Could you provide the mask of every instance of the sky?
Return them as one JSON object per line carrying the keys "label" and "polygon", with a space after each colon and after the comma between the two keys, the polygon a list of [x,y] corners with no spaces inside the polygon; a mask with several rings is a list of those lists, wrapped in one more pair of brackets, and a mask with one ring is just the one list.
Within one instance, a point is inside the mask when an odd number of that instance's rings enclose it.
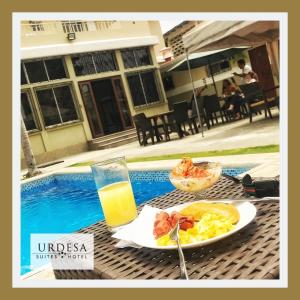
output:
{"label": "sky", "polygon": [[175,20],[169,21],[169,20],[167,21],[160,21],[160,23],[162,31],[163,34],[171,29],[177,25],[184,21],[185,20]]}

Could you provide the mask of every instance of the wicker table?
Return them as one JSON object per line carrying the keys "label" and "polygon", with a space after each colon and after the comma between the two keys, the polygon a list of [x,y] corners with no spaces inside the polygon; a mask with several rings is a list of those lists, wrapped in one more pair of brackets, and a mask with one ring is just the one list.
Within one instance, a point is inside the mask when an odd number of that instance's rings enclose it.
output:
{"label": "wicker table", "polygon": [[[257,210],[257,215],[254,221],[242,230],[223,240],[204,247],[184,250],[190,279],[279,279],[279,202],[261,202],[256,204]],[[95,242],[94,270],[55,270],[56,279],[179,279],[178,255],[176,251],[165,251],[142,248],[142,249],[129,248],[119,249],[114,247],[117,241],[111,238],[103,221],[79,231],[83,233],[93,233]],[[241,186],[225,178],[220,178],[216,185],[207,191],[207,196],[212,198],[241,197],[243,193]],[[166,208],[187,201],[194,201],[194,195],[177,190],[160,197],[156,198],[146,203],[161,208]]]}

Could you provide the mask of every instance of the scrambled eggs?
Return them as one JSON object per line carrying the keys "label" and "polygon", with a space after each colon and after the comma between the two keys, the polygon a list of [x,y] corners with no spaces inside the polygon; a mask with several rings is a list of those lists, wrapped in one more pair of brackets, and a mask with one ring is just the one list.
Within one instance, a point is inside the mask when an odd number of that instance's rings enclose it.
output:
{"label": "scrambled eggs", "polygon": [[[232,224],[230,219],[220,214],[215,213],[211,212],[206,212],[202,217],[199,222],[196,222],[193,228],[190,228],[185,231],[183,230],[179,230],[179,239],[181,244],[188,244],[209,239],[223,234],[227,232],[232,230],[235,226]],[[171,240],[169,234],[167,234],[157,239],[157,245],[162,246],[176,245],[175,241]]]}

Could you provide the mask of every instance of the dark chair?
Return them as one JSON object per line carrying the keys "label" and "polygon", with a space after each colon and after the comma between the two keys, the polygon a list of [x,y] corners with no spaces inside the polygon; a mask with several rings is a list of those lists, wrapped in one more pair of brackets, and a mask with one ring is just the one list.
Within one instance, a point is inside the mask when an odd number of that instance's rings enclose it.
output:
{"label": "dark chair", "polygon": [[246,100],[248,104],[249,116],[250,122],[252,122],[252,114],[254,113],[261,112],[261,110],[264,110],[266,119],[269,114],[270,119],[271,117],[272,119],[272,114],[270,108],[276,106],[279,108],[279,98],[277,97],[271,99],[267,99],[264,91],[262,88],[261,84],[258,82],[242,85],[239,86],[244,95]]}
{"label": "dark chair", "polygon": [[[136,129],[138,138],[140,145],[142,145],[146,146],[147,144],[147,140],[150,136],[153,145],[154,143],[154,136],[155,132],[151,122],[151,120],[147,119],[147,118],[144,113],[140,113],[133,116],[133,120],[135,124]],[[142,134],[142,139],[141,137]]]}
{"label": "dark chair", "polygon": [[[200,115],[202,127],[205,123],[207,127],[209,129],[210,129],[210,125],[206,115],[206,113],[204,109],[204,97],[202,96],[198,97],[197,98],[197,102],[198,108]],[[191,108],[192,106],[192,110],[190,118],[193,123],[196,132],[198,133],[198,127],[196,121],[198,119],[198,115],[195,101],[193,98]],[[200,123],[200,120],[199,121]]]}
{"label": "dark chair", "polygon": [[210,121],[213,126],[215,120],[216,124],[219,124],[218,119],[217,112],[220,116],[223,124],[225,122],[224,119],[227,120],[224,114],[224,112],[221,108],[219,99],[217,95],[215,93],[214,95],[206,96],[205,95],[203,100],[204,102],[204,108],[206,112],[207,120],[209,123]]}
{"label": "dark chair", "polygon": [[[161,141],[163,135],[165,136],[164,140],[166,141],[170,140],[170,138],[169,134],[174,131],[172,124],[169,121],[169,119],[171,115],[171,112],[170,114],[166,113],[168,114],[162,114],[158,116],[153,116],[149,119],[153,120],[154,126],[154,130],[157,140],[157,141]],[[159,124],[158,122],[160,119],[161,123]]]}
{"label": "dark chair", "polygon": [[[236,93],[226,98],[225,103],[221,108],[225,117],[226,121],[236,120],[236,113],[239,112],[241,116],[242,117],[246,117],[249,115],[245,100],[241,95],[240,91],[236,91]],[[229,110],[229,108],[231,104],[235,107],[234,108],[233,110]]]}
{"label": "dark chair", "polygon": [[268,95],[270,92],[274,92],[277,89],[279,89],[279,86],[274,86],[274,87],[264,90],[265,96],[266,94],[267,102],[269,107],[274,107],[276,106],[279,110],[280,108],[280,97],[275,95],[276,96],[268,97]]}
{"label": "dark chair", "polygon": [[[192,122],[188,115],[188,103],[185,101],[181,101],[183,102],[174,103],[173,106],[173,112],[172,117],[173,117],[178,129],[178,133],[179,137],[182,137],[186,131],[185,124],[187,123],[189,126],[190,131],[194,134],[193,125],[192,127]],[[183,125],[184,130],[183,132],[181,125],[182,127]]]}
{"label": "dark chair", "polygon": [[171,113],[166,116],[165,117],[164,121],[164,125],[159,125],[162,126],[162,130],[160,132],[161,135],[166,135],[166,139],[164,140],[169,141],[170,139],[170,134],[173,132],[177,133],[180,139],[182,137],[182,133],[178,125],[175,120],[174,115],[175,114]]}

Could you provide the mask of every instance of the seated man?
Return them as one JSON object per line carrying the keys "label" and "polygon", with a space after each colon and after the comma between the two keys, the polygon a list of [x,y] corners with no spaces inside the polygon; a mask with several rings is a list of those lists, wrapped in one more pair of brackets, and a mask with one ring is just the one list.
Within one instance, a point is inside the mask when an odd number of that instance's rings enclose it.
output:
{"label": "seated man", "polygon": [[239,67],[242,71],[242,73],[240,74],[236,72],[232,73],[236,76],[238,76],[242,78],[242,84],[247,84],[258,81],[258,77],[256,73],[252,70],[250,66],[246,64],[244,59],[240,59],[239,61],[238,59],[238,65]]}

